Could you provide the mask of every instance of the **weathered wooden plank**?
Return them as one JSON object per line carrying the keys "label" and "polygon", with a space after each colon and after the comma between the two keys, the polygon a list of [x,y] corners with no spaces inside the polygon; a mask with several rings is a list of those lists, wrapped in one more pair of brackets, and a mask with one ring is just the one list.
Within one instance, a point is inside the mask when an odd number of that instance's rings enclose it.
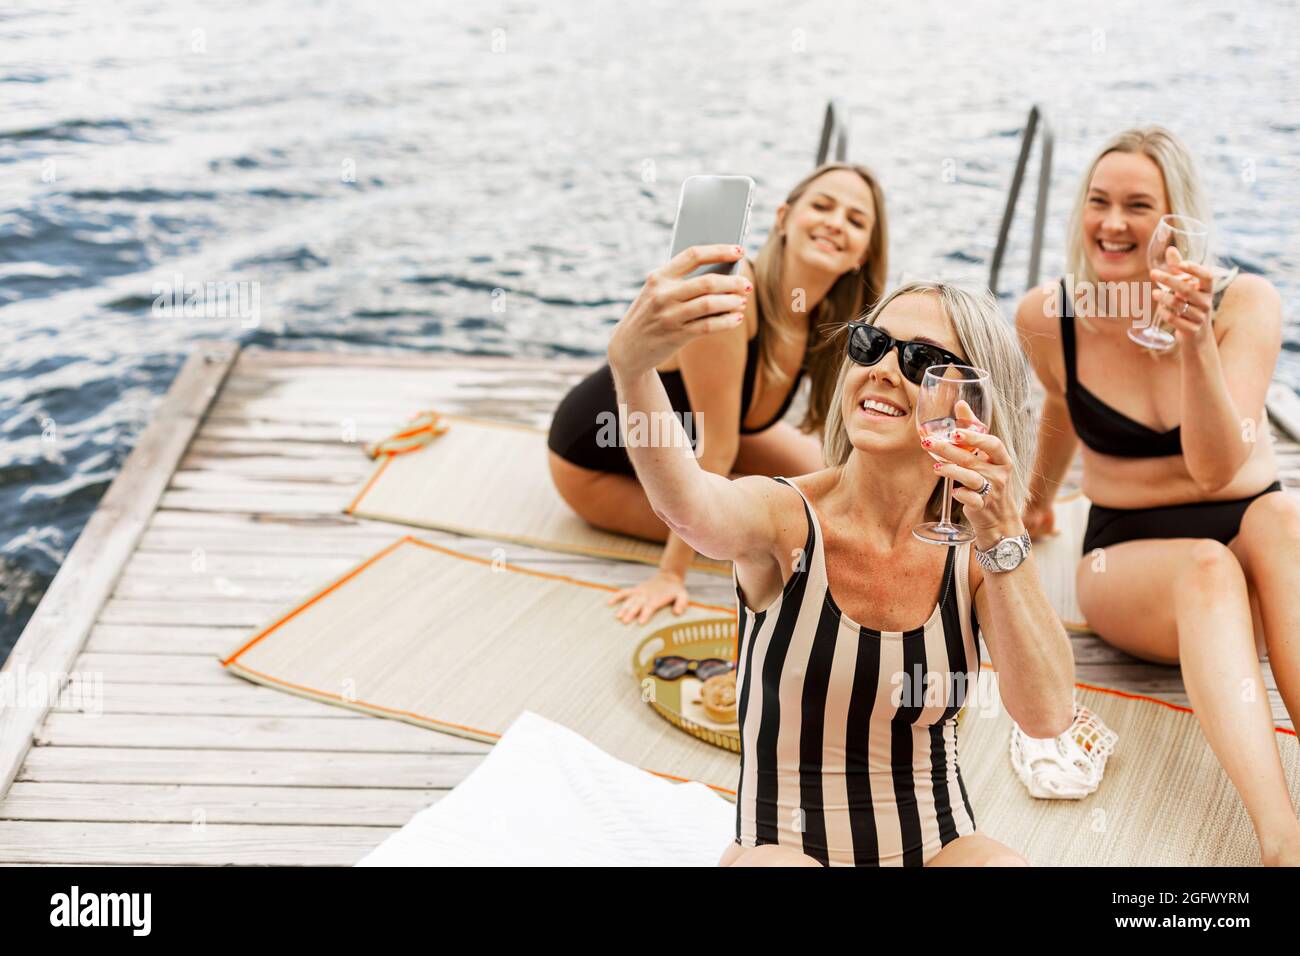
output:
{"label": "weathered wooden plank", "polygon": [[190,453],[183,458],[173,480],[177,487],[198,487],[193,481],[214,481],[221,477],[296,482],[317,482],[330,485],[354,483],[367,477],[375,463],[358,450],[354,457],[284,458],[269,456],[226,456]]}
{"label": "weathered wooden plank", "polygon": [[195,825],[246,824],[401,827],[415,814],[438,801],[448,791],[427,789],[264,787],[165,785],[76,784],[16,782],[0,805],[0,820],[182,823]]}
{"label": "weathered wooden plank", "polygon": [[[333,753],[316,750],[156,750],[139,747],[33,747],[17,779],[51,783],[209,783],[229,786],[300,787],[395,787],[438,790],[456,786],[484,757],[488,746],[467,739],[467,753]],[[476,744],[480,752],[468,752]]]}
{"label": "weathered wooden plank", "polygon": [[148,552],[136,550],[124,569],[123,578],[190,578],[202,576],[225,576],[240,582],[247,580],[296,580],[305,576],[324,579],[339,575],[355,566],[357,561],[348,556],[309,554],[269,556],[262,554],[231,554],[219,551],[207,551],[190,562],[178,561],[175,554]]}
{"label": "weathered wooden plank", "polygon": [[357,715],[347,718],[167,716],[107,713],[100,715],[50,712],[36,734],[37,746],[112,747],[128,742],[135,747],[201,750],[270,750],[432,754],[476,752],[464,744],[464,738],[438,733],[405,722]]}
{"label": "weathered wooden plank", "polygon": [[253,627],[270,621],[278,613],[282,612],[282,606],[278,604],[243,602],[193,601],[172,602],[131,600],[110,598],[101,611],[98,619],[99,623],[118,624],[139,624],[234,627]]}
{"label": "weathered wooden plank", "polygon": [[95,675],[103,682],[127,683],[218,684],[224,684],[241,679],[228,673],[217,658],[188,654],[144,654],[83,652],[75,661],[74,670],[82,675]]}
{"label": "weathered wooden plank", "polygon": [[85,646],[85,652],[104,653],[150,654],[190,654],[206,656],[224,656],[230,648],[238,645],[252,633],[250,629],[235,627],[229,628],[194,626],[166,626],[97,624],[92,629]]}
{"label": "weathered wooden plank", "polygon": [[1300,398],[1293,389],[1279,382],[1274,382],[1270,387],[1267,396],[1267,406],[1269,418],[1289,437],[1295,440],[1300,440]]}
{"label": "weathered wooden plank", "polygon": [[193,600],[274,602],[289,604],[339,576],[306,574],[294,577],[281,576],[264,578],[244,576],[237,580],[221,575],[202,575],[182,573],[172,576],[138,576],[121,578],[113,593],[114,599],[185,601]]}
{"label": "weathered wooden plank", "polygon": [[241,557],[300,556],[365,557],[381,549],[406,534],[414,534],[426,540],[444,541],[439,532],[394,525],[389,530],[379,534],[359,531],[354,534],[334,534],[328,529],[318,528],[302,531],[279,528],[264,528],[254,532],[222,529],[186,528],[162,528],[147,530],[141,539],[136,555],[164,553],[176,561],[178,556],[187,563],[203,556],[223,555],[232,559]]}
{"label": "weathered wooden plank", "polygon": [[166,491],[159,501],[161,507],[174,510],[232,512],[255,514],[309,515],[328,514],[342,509],[347,503],[347,493],[316,493],[309,490],[295,493],[235,492],[226,493],[183,491]]}
{"label": "weathered wooden plank", "polygon": [[215,825],[115,823],[0,821],[0,860],[15,862],[46,862],[95,865],[143,862],[182,865],[280,865],[347,866],[356,863],[397,827]]}
{"label": "weathered wooden plank", "polygon": [[201,528],[246,530],[253,532],[260,530],[292,531],[296,533],[315,532],[349,533],[366,532],[379,535],[389,535],[410,526],[344,515],[341,511],[303,515],[261,515],[246,513],[196,512],[158,509],[149,524],[150,529],[178,529]]}
{"label": "weathered wooden plank", "polygon": [[489,745],[463,740],[467,751],[477,745],[479,752],[437,754],[299,751],[204,750],[58,746],[32,748],[17,779],[42,782],[250,785],[262,786],[384,788],[443,789],[453,787],[479,764]]}
{"label": "weathered wooden plank", "polygon": [[[190,716],[297,717],[323,719],[357,719],[357,713],[341,707],[282,692],[241,680],[224,685],[166,684],[107,682],[102,685],[102,694],[87,695],[76,688],[66,688],[50,712],[77,713],[170,714]],[[224,649],[228,652],[234,648],[233,644]]]}
{"label": "weathered wooden plank", "polygon": [[364,450],[358,445],[350,443],[329,444],[316,442],[248,440],[209,438],[199,435],[194,438],[189,450],[189,454],[206,456],[214,459],[271,458],[288,461],[323,462],[328,461],[353,462],[359,457],[364,458]]}
{"label": "weathered wooden plank", "polygon": [[178,471],[173,474],[168,490],[204,491],[246,493],[296,494],[302,493],[335,495],[342,500],[350,493],[354,495],[358,483],[368,477],[369,466],[354,469],[355,474],[342,474],[336,469],[316,475],[287,478],[283,476],[255,476],[216,471]]}
{"label": "weathered wooden plank", "polygon": [[[238,344],[209,343],[196,348],[187,359],[147,427],[78,538],[4,665],[4,670],[25,668],[29,674],[60,675],[68,670],[106,599],[203,415],[238,356]],[[32,732],[44,715],[41,707],[0,707],[0,797],[7,791],[31,743]]]}

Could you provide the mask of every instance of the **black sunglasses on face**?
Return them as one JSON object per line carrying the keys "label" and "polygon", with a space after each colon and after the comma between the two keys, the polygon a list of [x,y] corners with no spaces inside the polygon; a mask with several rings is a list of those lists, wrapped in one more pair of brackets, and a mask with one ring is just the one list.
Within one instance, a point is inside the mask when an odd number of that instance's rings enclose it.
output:
{"label": "black sunglasses on face", "polygon": [[914,384],[920,385],[927,369],[933,366],[949,364],[966,365],[965,361],[953,353],[940,347],[926,342],[896,340],[881,328],[862,322],[851,322],[847,324],[848,330],[847,354],[855,363],[865,366],[876,365],[892,348],[897,350],[900,370],[905,377]]}

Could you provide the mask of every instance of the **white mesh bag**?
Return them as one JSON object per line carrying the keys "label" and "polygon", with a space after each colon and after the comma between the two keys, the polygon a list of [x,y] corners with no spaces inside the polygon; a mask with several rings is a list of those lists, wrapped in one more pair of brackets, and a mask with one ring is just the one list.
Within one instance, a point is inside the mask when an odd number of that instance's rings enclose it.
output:
{"label": "white mesh bag", "polygon": [[1107,759],[1113,751],[1119,736],[1103,724],[1098,716],[1076,701],[1074,722],[1065,732],[1054,738],[1041,739],[1028,737],[1014,722],[1010,737],[1010,757],[1013,768],[1032,796],[1045,799],[1080,799],[1094,792],[1102,780]]}

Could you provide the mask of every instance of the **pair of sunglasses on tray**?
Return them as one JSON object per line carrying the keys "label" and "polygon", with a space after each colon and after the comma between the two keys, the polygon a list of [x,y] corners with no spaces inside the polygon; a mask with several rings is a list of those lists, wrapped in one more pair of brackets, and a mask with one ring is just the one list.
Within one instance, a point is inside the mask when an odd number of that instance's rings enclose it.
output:
{"label": "pair of sunglasses on tray", "polygon": [[731,661],[716,658],[694,659],[673,655],[655,658],[651,673],[662,680],[675,680],[690,674],[702,681],[726,673],[734,669]]}
{"label": "pair of sunglasses on tray", "polygon": [[892,350],[897,350],[900,371],[911,382],[918,385],[922,383],[926,370],[936,365],[968,365],[966,361],[948,350],[927,342],[897,340],[878,327],[861,322],[851,322],[847,324],[848,336],[847,348],[849,357],[858,365],[869,366],[877,364]]}

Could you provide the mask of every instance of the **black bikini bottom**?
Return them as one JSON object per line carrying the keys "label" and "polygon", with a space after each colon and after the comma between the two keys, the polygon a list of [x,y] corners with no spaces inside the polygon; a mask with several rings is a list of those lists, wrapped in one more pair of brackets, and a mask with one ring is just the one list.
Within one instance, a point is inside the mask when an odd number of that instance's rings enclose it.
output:
{"label": "black bikini bottom", "polygon": [[1227,544],[1237,535],[1244,513],[1252,502],[1262,495],[1282,490],[1280,482],[1276,481],[1255,495],[1240,499],[1134,509],[1119,509],[1091,504],[1081,552],[1086,555],[1098,548],[1105,548],[1128,540],[1182,538],[1208,538]]}
{"label": "black bikini bottom", "polygon": [[[606,363],[581,381],[566,395],[557,408],[548,433],[548,447],[562,458],[583,468],[635,477],[635,471],[626,450],[618,439],[618,400],[610,366]],[[673,410],[684,424],[691,408],[680,371],[659,373]],[[688,433],[693,448],[697,447],[699,435]]]}

